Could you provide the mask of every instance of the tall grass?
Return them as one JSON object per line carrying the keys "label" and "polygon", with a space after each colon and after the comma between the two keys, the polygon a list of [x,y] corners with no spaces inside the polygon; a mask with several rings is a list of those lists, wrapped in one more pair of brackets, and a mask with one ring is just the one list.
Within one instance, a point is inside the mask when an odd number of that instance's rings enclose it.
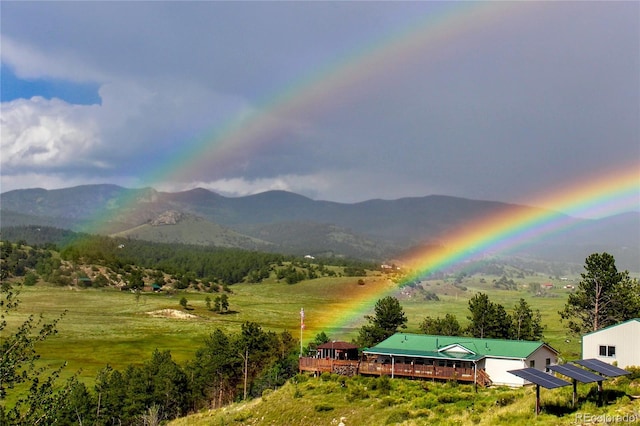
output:
{"label": "tall grass", "polygon": [[173,421],[171,426],[235,425],[245,424],[268,425],[276,424],[299,425],[322,425],[337,424],[342,417],[346,425],[383,425],[387,424],[418,425],[513,425],[517,424],[566,425],[576,424],[576,419],[582,412],[597,415],[608,413],[629,413],[640,412],[640,404],[622,396],[603,407],[598,407],[589,395],[589,387],[579,389],[581,401],[579,407],[571,408],[571,390],[541,390],[542,412],[535,416],[535,389],[530,387],[513,389],[504,387],[481,389],[476,393],[472,386],[401,379],[362,377],[346,378],[328,374],[318,378],[299,375],[282,388],[270,393],[265,397],[245,403],[239,403],[222,409],[207,411]]}

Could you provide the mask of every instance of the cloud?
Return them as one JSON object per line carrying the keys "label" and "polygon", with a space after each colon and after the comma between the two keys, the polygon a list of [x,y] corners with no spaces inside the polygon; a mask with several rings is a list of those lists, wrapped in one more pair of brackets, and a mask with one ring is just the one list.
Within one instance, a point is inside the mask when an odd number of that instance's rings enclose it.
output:
{"label": "cloud", "polygon": [[[317,187],[317,190],[324,189],[316,177],[312,176],[290,175],[283,175],[270,178],[258,179],[232,178],[227,178],[209,182],[192,182],[189,188],[203,188],[228,196],[245,196],[273,190],[282,190],[304,194],[308,194],[310,188]],[[175,190],[184,190],[184,187],[177,188],[170,185],[161,185],[161,188],[172,191]]]}
{"label": "cloud", "polygon": [[[102,105],[78,106],[57,100],[27,99],[2,104],[2,185],[20,185],[19,175],[42,176],[45,185],[98,181],[184,188],[198,186],[238,195],[269,189],[285,189],[324,199],[342,201],[426,195],[432,193],[525,203],[528,195],[640,157],[640,78],[639,3],[577,2],[511,4],[485,24],[477,10],[503,9],[504,4],[488,3],[468,8],[453,2],[384,3],[358,2],[331,3],[123,2],[9,2],[2,5],[2,61],[23,77],[89,81],[98,85]],[[409,54],[385,56],[373,69],[358,66],[372,53],[381,52],[403,37],[411,47]],[[469,26],[456,26],[458,16],[471,8]],[[440,23],[448,30],[432,40],[427,35]],[[439,21],[442,10],[451,21]],[[424,27],[415,24],[431,16]]]}
{"label": "cloud", "polygon": [[106,167],[103,163],[91,158],[91,153],[99,142],[96,123],[92,113],[96,108],[92,106],[83,106],[71,105],[58,99],[46,100],[37,96],[28,100],[20,99],[3,104],[0,121],[2,128],[2,139],[1,143],[2,157],[1,162],[3,174],[22,173],[38,170],[41,172],[47,170],[53,171],[68,168]]}
{"label": "cloud", "polygon": [[104,80],[107,76],[91,66],[70,49],[54,48],[43,49],[30,43],[17,40],[3,33],[2,38],[2,60],[3,64],[11,66],[19,77],[35,79],[45,77],[76,81],[80,82]]}

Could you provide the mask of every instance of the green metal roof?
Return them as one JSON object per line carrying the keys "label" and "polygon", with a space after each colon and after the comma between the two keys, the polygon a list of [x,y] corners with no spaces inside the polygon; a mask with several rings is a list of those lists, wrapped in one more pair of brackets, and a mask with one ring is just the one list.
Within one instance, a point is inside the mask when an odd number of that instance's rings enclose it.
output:
{"label": "green metal roof", "polygon": [[380,348],[377,346],[363,352],[368,354],[385,355],[404,356],[418,358],[440,359],[455,360],[460,360],[477,361],[483,357],[474,354],[454,352],[443,352],[414,350],[403,348],[396,348],[392,349],[386,348]]}
{"label": "green metal roof", "polygon": [[[444,336],[397,333],[372,348],[363,351],[368,354],[408,356],[426,358],[478,360],[488,356],[492,357],[524,359],[546,344],[538,341],[525,341],[494,339],[486,339],[458,336]],[[552,348],[547,345],[552,351],[557,352]]]}

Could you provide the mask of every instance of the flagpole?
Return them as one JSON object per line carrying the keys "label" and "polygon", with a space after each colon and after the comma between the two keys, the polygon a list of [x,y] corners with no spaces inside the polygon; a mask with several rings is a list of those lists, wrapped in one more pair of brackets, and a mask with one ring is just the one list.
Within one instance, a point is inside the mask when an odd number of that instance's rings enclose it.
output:
{"label": "flagpole", "polygon": [[303,351],[303,340],[304,318],[304,310],[305,309],[301,308],[300,315],[300,322],[301,320],[300,327],[300,355],[298,356],[302,357]]}

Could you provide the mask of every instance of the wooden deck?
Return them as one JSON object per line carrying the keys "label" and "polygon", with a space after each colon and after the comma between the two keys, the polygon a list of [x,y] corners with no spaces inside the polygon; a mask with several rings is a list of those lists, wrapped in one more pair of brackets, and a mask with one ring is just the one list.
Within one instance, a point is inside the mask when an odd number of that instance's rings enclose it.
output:
{"label": "wooden deck", "polygon": [[337,360],[318,358],[308,358],[304,357],[299,359],[299,367],[300,371],[306,371],[316,373],[328,372],[350,376],[355,374],[400,377],[419,378],[439,380],[455,380],[461,382],[474,383],[476,380],[478,385],[485,386],[489,386],[492,382],[484,370],[477,370],[477,372],[472,368],[441,367],[400,363],[390,364],[385,364],[372,362],[351,360]]}

